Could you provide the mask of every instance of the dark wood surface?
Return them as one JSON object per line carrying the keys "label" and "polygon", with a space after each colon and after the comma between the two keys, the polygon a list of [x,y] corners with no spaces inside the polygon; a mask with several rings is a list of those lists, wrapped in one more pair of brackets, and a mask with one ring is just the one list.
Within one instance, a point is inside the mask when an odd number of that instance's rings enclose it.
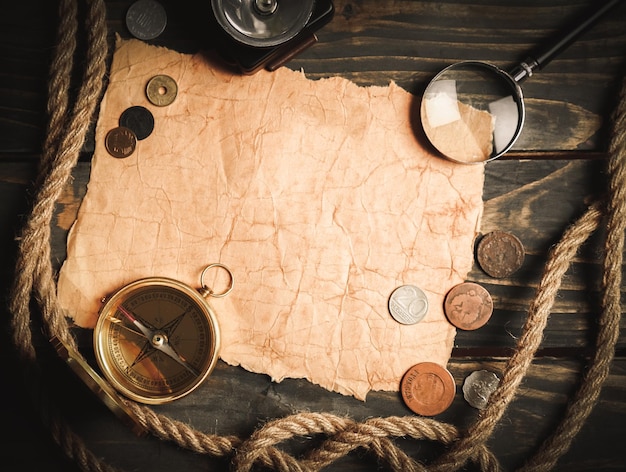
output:
{"label": "dark wood surface", "polygon": [[[459,388],[468,373],[481,368],[501,371],[516,342],[550,248],[592,199],[603,194],[606,184],[606,156],[611,116],[626,69],[626,3],[620,5],[546,67],[523,84],[528,113],[525,128],[512,153],[486,165],[482,232],[497,229],[514,232],[524,243],[527,255],[523,268],[509,279],[492,279],[475,266],[468,278],[484,285],[494,297],[495,311],[488,325],[475,332],[458,332],[449,368]],[[598,1],[585,0],[471,1],[356,1],[335,1],[336,18],[319,33],[319,43],[289,64],[315,78],[339,75],[362,85],[386,85],[392,79],[419,97],[430,77],[445,65],[464,59],[487,60],[507,69]],[[56,24],[56,1],[25,0],[5,3],[0,19],[0,272],[4,301],[12,278],[15,236],[28,206],[45,128],[46,83]],[[602,237],[601,231],[584,246],[565,277],[535,362],[489,444],[507,470],[521,465],[552,428],[577,385],[593,351],[600,296]],[[209,433],[247,435],[263,422],[300,411],[333,412],[361,420],[369,417],[410,414],[396,393],[372,392],[364,402],[330,393],[299,379],[275,384],[269,378],[221,363],[198,393],[157,409]],[[43,370],[53,395],[62,399],[68,417],[98,455],[127,470],[224,470],[226,464],[181,450],[152,438],[137,439],[91,398],[53,356],[43,357]],[[62,456],[28,399],[41,393],[24,386],[8,336],[9,314],[2,303],[2,415],[6,438],[0,443],[0,468],[7,470],[71,470],[75,467]],[[569,451],[558,464],[558,470],[626,470],[626,324],[623,320],[616,356],[598,404]],[[190,0],[164,2],[170,19],[166,31],[154,43],[189,53],[207,48],[203,8]],[[71,184],[60,201],[58,214],[72,214],[77,210],[89,178],[89,160],[92,143],[87,143]],[[463,428],[479,414],[464,401],[459,389],[452,407],[437,418]],[[123,19],[131,1],[109,1],[107,7],[110,40],[116,33],[128,38]],[[53,263],[58,267],[64,258],[67,217],[53,221]],[[377,470],[372,459],[362,454],[355,454],[333,465],[329,470]],[[409,440],[397,441],[417,459],[440,451]],[[83,344],[88,346],[90,332],[77,332]],[[304,439],[291,447],[306,448]]]}

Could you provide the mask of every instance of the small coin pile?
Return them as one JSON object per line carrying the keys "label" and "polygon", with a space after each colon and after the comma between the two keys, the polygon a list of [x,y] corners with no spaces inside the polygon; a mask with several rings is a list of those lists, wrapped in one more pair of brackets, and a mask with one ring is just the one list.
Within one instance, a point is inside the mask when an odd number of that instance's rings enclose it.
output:
{"label": "small coin pile", "polygon": [[[138,142],[147,138],[152,134],[155,124],[154,116],[150,110],[139,104],[128,108],[121,113],[118,126],[110,130],[105,137],[105,147],[109,154],[116,158],[126,158],[134,153]],[[162,107],[172,104],[176,98],[178,91],[177,83],[171,77],[164,75],[156,75],[148,81],[145,92],[147,100],[154,106]]]}

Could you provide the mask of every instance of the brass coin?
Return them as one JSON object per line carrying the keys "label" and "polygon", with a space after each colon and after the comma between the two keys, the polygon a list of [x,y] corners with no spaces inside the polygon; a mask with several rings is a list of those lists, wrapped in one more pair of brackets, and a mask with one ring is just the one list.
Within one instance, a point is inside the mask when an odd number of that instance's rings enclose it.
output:
{"label": "brass coin", "polygon": [[482,237],[477,246],[477,252],[476,256],[479,264],[483,271],[494,278],[502,278],[510,276],[522,266],[524,260],[525,252],[524,248],[520,240],[513,234],[501,231],[493,231]]}
{"label": "brass coin", "polygon": [[133,131],[123,126],[119,126],[110,130],[105,137],[105,147],[111,156],[118,158],[125,158],[131,155],[135,151],[137,139]]}
{"label": "brass coin", "polygon": [[422,362],[411,367],[404,375],[401,382],[401,395],[407,407],[417,414],[425,416],[433,416],[443,412],[451,405],[454,399],[456,387],[454,379],[451,373],[445,368],[433,362]]}
{"label": "brass coin", "polygon": [[151,78],[148,82],[146,88],[146,94],[148,99],[153,105],[160,106],[166,106],[171,104],[176,98],[178,90],[177,83],[170,77],[166,75],[158,75]]}
{"label": "brass coin", "polygon": [[444,303],[444,311],[449,321],[458,328],[464,330],[474,330],[483,326],[491,317],[493,310],[493,302],[491,296],[485,288],[475,283],[467,282],[453,287],[446,296]]}

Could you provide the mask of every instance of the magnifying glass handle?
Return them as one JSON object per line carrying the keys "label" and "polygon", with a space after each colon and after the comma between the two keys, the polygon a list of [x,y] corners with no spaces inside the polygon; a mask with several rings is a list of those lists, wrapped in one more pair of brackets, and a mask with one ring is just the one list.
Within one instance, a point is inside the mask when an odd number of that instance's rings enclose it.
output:
{"label": "magnifying glass handle", "polygon": [[527,58],[525,61],[517,65],[510,73],[511,77],[518,83],[531,76],[534,70],[539,70],[543,67],[567,47],[598,20],[602,16],[624,0],[609,0],[600,7],[584,17],[584,20],[564,34],[559,38],[532,57]]}

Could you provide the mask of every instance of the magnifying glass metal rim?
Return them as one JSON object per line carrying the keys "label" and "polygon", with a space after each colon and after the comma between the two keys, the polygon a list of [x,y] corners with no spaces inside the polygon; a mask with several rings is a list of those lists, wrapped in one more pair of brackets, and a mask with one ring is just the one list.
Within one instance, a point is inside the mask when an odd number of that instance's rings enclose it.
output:
{"label": "magnifying glass metal rim", "polygon": [[[510,150],[517,140],[523,128],[526,114],[523,93],[519,83],[507,72],[492,63],[481,61],[466,60],[454,63],[446,67],[435,75],[431,80],[426,88],[422,97],[423,101],[432,85],[453,69],[460,69],[467,67],[483,68],[495,74],[510,86],[512,95],[514,95],[519,114],[517,126],[512,138],[507,145],[497,152],[492,154],[486,159],[475,161],[464,161],[450,156],[438,149],[433,140],[429,138],[425,125],[423,128],[429,141],[436,150],[444,157],[449,160],[457,163],[469,165],[482,164],[496,159]],[[421,116],[422,124],[425,117]]]}
{"label": "magnifying glass metal rim", "polygon": [[474,162],[461,161],[451,158],[443,153],[433,144],[440,154],[450,160],[465,164],[489,162],[499,157],[511,148],[521,133],[525,117],[525,107],[521,90],[520,83],[532,75],[535,70],[540,70],[588,29],[610,10],[620,4],[624,0],[607,0],[598,8],[594,2],[593,9],[584,13],[576,26],[561,34],[556,40],[549,43],[535,54],[530,56],[524,61],[520,63],[508,73],[490,63],[481,61],[462,61],[451,65],[440,72],[431,80],[424,93],[425,95],[431,85],[447,71],[454,67],[459,67],[463,64],[479,65],[490,69],[499,74],[513,85],[518,91],[518,108],[521,116],[518,120],[518,127],[510,143],[499,152],[492,155],[487,159]]}

